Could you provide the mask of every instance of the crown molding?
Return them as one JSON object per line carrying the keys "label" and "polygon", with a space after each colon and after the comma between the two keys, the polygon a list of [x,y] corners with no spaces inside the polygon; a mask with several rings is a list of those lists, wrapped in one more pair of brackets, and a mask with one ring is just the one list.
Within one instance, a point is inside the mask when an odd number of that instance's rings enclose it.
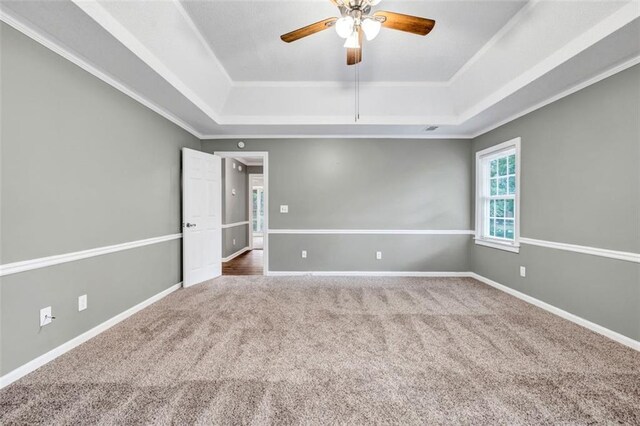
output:
{"label": "crown molding", "polygon": [[[220,118],[218,113],[186,84],[159,58],[141,41],[126,27],[116,18],[97,0],[70,0],[115,38],[128,48],[141,60],[149,66],[177,90],[210,118],[219,123]],[[185,19],[185,21],[189,26],[189,20]]]}
{"label": "crown molding", "polygon": [[459,69],[447,82],[449,86],[453,85],[460,77],[468,71],[472,65],[501,40],[505,37],[505,35],[519,24],[541,0],[529,0],[529,2],[512,17],[494,36]]}
{"label": "crown molding", "polygon": [[635,2],[631,2],[567,44],[545,59],[507,83],[466,110],[458,116],[459,124],[462,124],[521,89],[585,50],[612,33],[638,18],[640,14],[640,8]]}
{"label": "crown molding", "polygon": [[359,134],[290,134],[258,135],[246,134],[242,135],[226,134],[218,134],[214,135],[203,135],[202,141],[213,140],[268,139],[414,139],[418,140],[429,139],[472,139],[472,136],[463,134],[459,135],[417,135],[395,134],[384,135],[378,134],[373,135]]}
{"label": "crown molding", "polygon": [[68,49],[64,47],[50,37],[41,33],[31,26],[25,23],[2,8],[0,3],[0,20],[45,47],[69,61],[143,105],[199,139],[203,139],[203,135],[188,124],[168,111],[156,104],[150,101],[142,95],[114,78],[95,67],[82,58],[74,54]]}
{"label": "crown molding", "polygon": [[573,86],[566,90],[543,101],[510,116],[496,123],[494,123],[468,136],[474,139],[500,127],[541,108],[579,91],[640,63],[640,55],[613,67],[593,77]]}
{"label": "crown molding", "polygon": [[[0,7],[0,19],[16,29],[95,76],[202,140],[234,139],[313,138],[438,139],[472,139],[573,93],[625,69],[640,63],[640,56],[631,59],[571,88],[497,122],[488,125],[480,130],[443,135],[437,133],[411,134],[356,134],[346,133],[246,134],[210,134],[198,131],[181,119],[87,62],[50,36],[46,35],[7,12]],[[358,126],[375,125],[403,126],[432,124],[446,127],[450,130],[487,111],[498,102],[539,78],[603,38],[639,17],[640,11],[636,2],[630,2],[547,58],[490,94],[462,113],[446,115],[375,115],[363,117],[354,127],[355,132]],[[261,115],[219,114],[188,88],[140,41],[98,2],[73,0],[82,9],[156,72],[204,113],[220,125],[228,125],[232,131],[234,126],[277,126],[308,125],[313,126],[354,125],[351,115]],[[519,11],[447,82],[367,82],[362,84],[373,89],[422,87],[427,88],[450,87],[452,83],[461,78],[473,64],[500,41],[511,29],[528,16],[529,12],[542,0],[534,0]],[[206,50],[210,59],[221,71],[229,87],[250,88],[255,83],[262,88],[329,87],[342,87],[348,82],[234,82],[215,55],[211,47],[187,12],[178,0],[171,0],[197,40]],[[419,93],[426,96],[429,92]]]}

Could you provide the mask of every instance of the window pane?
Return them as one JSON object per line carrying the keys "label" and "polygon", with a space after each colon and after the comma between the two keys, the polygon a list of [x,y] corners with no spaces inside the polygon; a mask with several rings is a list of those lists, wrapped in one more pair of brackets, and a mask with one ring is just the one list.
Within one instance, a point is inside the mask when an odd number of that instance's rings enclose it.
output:
{"label": "window pane", "polygon": [[514,218],[514,200],[512,199],[508,199],[510,200],[506,200],[505,216],[508,218]]}
{"label": "window pane", "polygon": [[515,154],[513,154],[508,157],[508,174],[515,174]]}
{"label": "window pane", "polygon": [[490,195],[496,195],[497,193],[497,180],[495,179],[491,179],[490,184]]}
{"label": "window pane", "polygon": [[494,217],[495,215],[495,200],[491,200],[490,203],[490,211],[489,215],[490,217]]}
{"label": "window pane", "polygon": [[512,220],[505,220],[505,238],[507,238],[513,240],[514,238],[514,221]]}
{"label": "window pane", "polygon": [[502,176],[506,176],[507,174],[508,169],[507,166],[507,157],[502,157],[498,159],[498,167],[499,175]]}
{"label": "window pane", "polygon": [[492,160],[490,164],[490,177],[495,177],[497,174],[497,160]]}
{"label": "window pane", "polygon": [[501,238],[505,237],[504,236],[504,219],[496,219],[495,230],[496,231],[495,236]]}
{"label": "window pane", "polygon": [[491,236],[495,236],[495,219],[491,219],[490,222],[490,226],[489,235]]}
{"label": "window pane", "polygon": [[505,200],[495,200],[496,202],[496,212],[495,217],[504,217],[505,215],[504,208],[505,204]]}
{"label": "window pane", "polygon": [[510,176],[508,179],[508,188],[509,194],[515,194],[516,190],[516,183],[515,176]]}
{"label": "window pane", "polygon": [[499,178],[498,181],[498,195],[503,195],[507,194],[507,192],[508,178],[504,177],[505,178]]}

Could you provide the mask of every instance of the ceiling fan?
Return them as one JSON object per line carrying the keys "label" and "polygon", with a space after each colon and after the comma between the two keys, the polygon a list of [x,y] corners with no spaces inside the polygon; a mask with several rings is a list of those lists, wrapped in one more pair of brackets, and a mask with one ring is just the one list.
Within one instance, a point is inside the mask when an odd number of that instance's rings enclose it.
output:
{"label": "ceiling fan", "polygon": [[362,61],[362,49],[363,35],[368,40],[373,40],[378,34],[382,27],[393,29],[423,36],[427,35],[435,25],[435,20],[408,15],[385,11],[377,11],[371,14],[371,8],[377,5],[382,0],[329,0],[338,7],[341,17],[328,18],[285,34],[281,36],[282,40],[289,43],[334,26],[339,36],[346,39],[344,46],[347,50],[347,65],[353,65]]}

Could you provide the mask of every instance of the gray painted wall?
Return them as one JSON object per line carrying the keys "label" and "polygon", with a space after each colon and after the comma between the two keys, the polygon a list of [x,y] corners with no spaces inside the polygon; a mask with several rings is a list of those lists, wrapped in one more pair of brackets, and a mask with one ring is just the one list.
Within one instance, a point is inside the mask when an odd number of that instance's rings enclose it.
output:
{"label": "gray painted wall", "polygon": [[[409,229],[470,230],[470,142],[465,140],[313,139],[281,139],[245,140],[247,151],[269,151],[269,228],[274,229]],[[365,237],[359,235],[325,236],[278,235],[269,237],[270,270],[371,270],[426,271],[467,270],[467,250],[460,249],[460,241],[470,237],[442,236],[427,238],[409,238],[405,236]],[[237,151],[237,140],[203,141],[203,151]],[[280,204],[289,205],[289,214],[278,213]],[[383,261],[375,261],[376,250],[383,251]],[[308,259],[302,259],[299,252],[308,249]],[[452,256],[446,263],[440,256],[443,252]],[[355,259],[352,265],[344,262],[349,258]]]}
{"label": "gray painted wall", "polygon": [[[227,224],[248,221],[248,176],[247,167],[243,164],[232,158],[222,158],[222,172],[223,176],[222,180],[223,194],[222,206],[223,212],[222,223]],[[241,249],[248,246],[248,230],[249,228],[246,224],[230,228],[222,229],[222,249],[223,257],[227,257]],[[232,194],[235,189],[235,195]],[[232,242],[235,238],[235,244]]]}
{"label": "gray painted wall", "polygon": [[[1,263],[7,263],[83,250],[181,232],[180,221],[180,147],[200,149],[199,141],[160,116],[54,53],[0,22],[1,40],[1,221]],[[2,337],[0,374],[4,374],[180,281],[180,240],[167,242],[7,276],[0,278],[0,329]],[[51,305],[57,320],[40,330],[38,325],[39,309]],[[77,312],[77,297],[88,294],[88,310]]]}
{"label": "gray painted wall", "polygon": [[[640,66],[635,66],[477,138],[473,142],[473,152],[516,137],[522,137],[521,196],[521,233],[522,237],[624,251],[640,252],[640,90]],[[472,244],[471,253],[471,268],[475,272],[591,321],[640,341],[640,264],[524,245],[519,255]],[[519,265],[527,266],[527,278],[519,277]]]}

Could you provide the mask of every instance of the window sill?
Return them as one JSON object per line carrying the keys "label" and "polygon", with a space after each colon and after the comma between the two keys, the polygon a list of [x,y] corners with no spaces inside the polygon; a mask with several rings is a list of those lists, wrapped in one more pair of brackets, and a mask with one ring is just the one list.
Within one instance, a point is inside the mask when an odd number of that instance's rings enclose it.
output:
{"label": "window sill", "polygon": [[503,243],[495,241],[489,240],[484,239],[474,238],[476,245],[480,245],[492,248],[498,249],[515,253],[519,253],[519,245],[513,244]]}

